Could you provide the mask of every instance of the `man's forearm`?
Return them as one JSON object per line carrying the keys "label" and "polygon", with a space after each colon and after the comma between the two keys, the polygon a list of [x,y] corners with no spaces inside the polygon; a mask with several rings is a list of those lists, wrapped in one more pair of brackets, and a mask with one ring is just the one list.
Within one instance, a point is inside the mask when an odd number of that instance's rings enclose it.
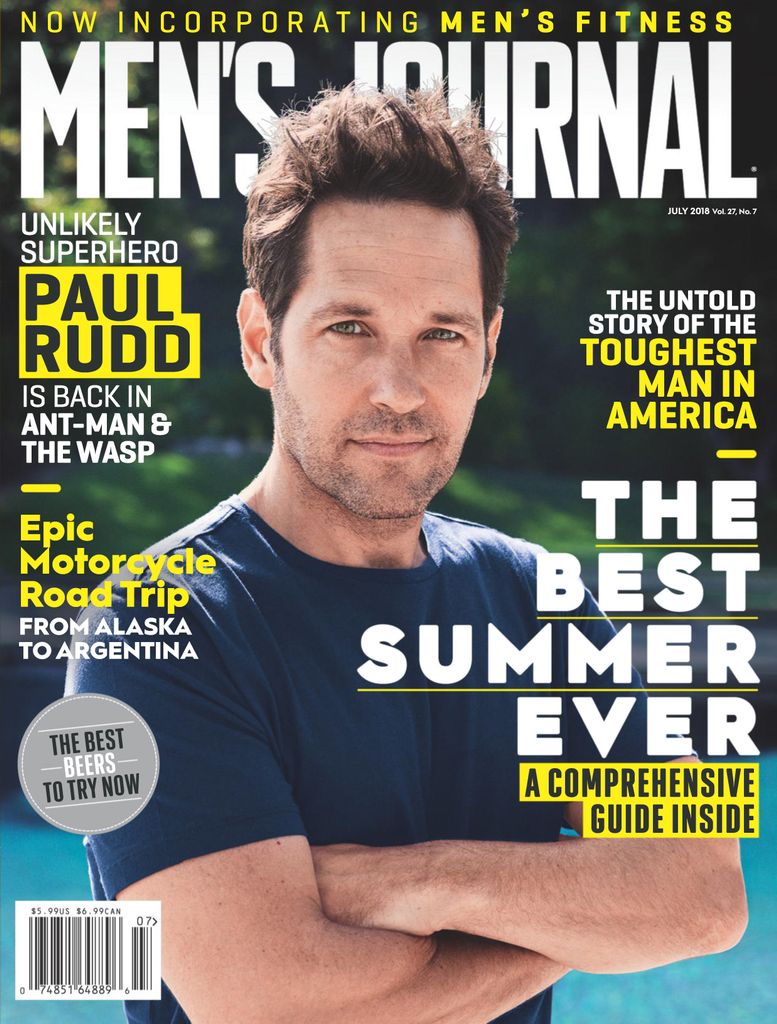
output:
{"label": "man's forearm", "polygon": [[482,938],[459,935],[413,936],[393,930],[345,925],[331,921],[321,908],[308,842],[302,836],[288,836],[233,848],[185,861],[138,881],[117,894],[117,899],[159,899],[165,910],[165,939],[162,955],[162,975],[193,1024],[210,1024],[217,1020],[285,1024],[484,1024],[546,988],[566,971],[538,953]]}
{"label": "man's forearm", "polygon": [[[496,938],[538,950],[583,970],[606,972],[639,970],[727,948],[737,940],[744,925],[744,894],[735,841],[662,839],[578,840],[549,844],[438,844],[432,852],[442,876],[451,884],[449,893],[437,890],[437,924]],[[706,870],[700,868],[700,858],[711,859]],[[719,845],[714,855],[708,843]]]}
{"label": "man's forearm", "polygon": [[[474,936],[446,933],[431,938],[430,954],[408,971],[403,967],[397,972],[398,961],[380,962],[381,942],[389,933],[370,929],[346,929],[332,924],[324,934],[324,944],[320,952],[322,977],[311,977],[306,966],[304,983],[312,998],[312,1006],[292,1011],[288,1021],[315,1021],[321,1024],[393,1024],[485,1024],[547,988],[569,970],[536,952]],[[423,941],[409,936],[400,936],[407,944]],[[345,948],[355,943],[349,954]]]}
{"label": "man's forearm", "polygon": [[344,849],[340,864],[334,847],[331,855],[315,853],[319,884],[326,911],[343,919],[424,934],[450,928],[533,949],[577,969],[598,972],[641,970],[687,957],[718,951],[733,944],[741,934],[746,914],[736,841],[712,839],[577,840],[540,844],[464,841],[437,842],[372,851],[367,848]]}
{"label": "man's forearm", "polygon": [[[293,948],[269,947],[258,933],[255,941],[247,941],[244,934],[205,971],[199,953],[166,948],[162,973],[193,1024],[210,1024],[213,1020],[271,1021],[275,1024],[468,1024],[485,1024],[547,988],[567,972],[566,968],[533,951],[479,937],[447,933],[424,939],[381,929],[351,927],[333,923],[312,909],[293,930],[299,937]],[[187,940],[185,934],[177,932],[181,945]]]}

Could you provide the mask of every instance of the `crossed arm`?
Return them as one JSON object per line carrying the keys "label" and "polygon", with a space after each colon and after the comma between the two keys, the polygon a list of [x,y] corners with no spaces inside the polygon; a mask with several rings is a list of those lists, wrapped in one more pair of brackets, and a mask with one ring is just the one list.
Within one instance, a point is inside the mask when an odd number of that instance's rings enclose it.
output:
{"label": "crossed arm", "polygon": [[447,934],[431,937],[418,937],[373,927],[366,928],[331,922],[322,911],[310,849],[304,837],[294,836],[247,845],[186,861],[137,882],[119,893],[119,899],[161,899],[163,903],[163,975],[193,1024],[226,1020],[249,1024],[472,1024],[484,1024],[552,984],[567,970],[539,953],[468,935]]}
{"label": "crossed arm", "polygon": [[379,848],[340,846],[310,849],[304,837],[294,836],[248,845],[183,862],[127,887],[118,898],[164,900],[163,975],[194,1024],[224,1019],[252,1022],[337,1024],[483,1024],[549,986],[571,967],[589,971],[629,971],[729,948],[741,936],[746,915],[737,844],[735,840],[573,840],[557,843],[430,842],[407,847]]}
{"label": "crossed arm", "polygon": [[737,840],[723,839],[578,839],[542,844],[466,841],[445,841],[382,849],[352,846],[314,848],[316,872],[325,912],[335,920],[425,935],[447,928],[530,948],[580,971],[614,973],[641,970],[689,957],[722,951],[737,943],[746,925],[746,905]]}

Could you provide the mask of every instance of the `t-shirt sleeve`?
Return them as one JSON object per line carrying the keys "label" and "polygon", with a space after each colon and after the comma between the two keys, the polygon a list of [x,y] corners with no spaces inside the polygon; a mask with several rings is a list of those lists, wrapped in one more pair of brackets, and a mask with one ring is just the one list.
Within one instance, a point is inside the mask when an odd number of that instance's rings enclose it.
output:
{"label": "t-shirt sleeve", "polygon": [[[251,679],[235,678],[220,650],[212,625],[196,608],[187,607],[185,619],[193,635],[177,637],[183,647],[190,642],[198,658],[181,658],[72,660],[68,670],[67,693],[104,693],[128,703],[147,721],[159,747],[159,775],[157,787],[148,804],[135,819],[113,832],[87,837],[92,865],[109,900],[130,883],[190,858],[282,835],[306,834],[277,742],[278,731],[272,691],[256,665],[250,666]],[[138,641],[138,637],[120,635],[128,622],[150,619],[118,607],[105,617],[120,624],[114,634],[99,637],[107,642]],[[93,624],[103,618],[93,610],[89,617]]]}
{"label": "t-shirt sleeve", "polygon": [[[608,668],[600,674],[589,668],[587,683],[576,688],[577,692],[566,691],[564,715],[567,731],[564,746],[566,760],[577,762],[642,762],[654,759],[647,754],[647,696],[638,672],[632,667],[630,684],[615,683],[612,669]],[[609,752],[602,756],[572,702],[573,697],[586,697],[593,701],[602,719],[608,715],[617,697],[634,698],[634,703]],[[573,623],[593,645],[601,649],[617,635],[614,626],[601,610],[587,588],[583,603],[574,615],[582,617]],[[559,685],[568,686],[568,676]],[[564,644],[567,655],[565,662],[568,666],[568,648]]]}

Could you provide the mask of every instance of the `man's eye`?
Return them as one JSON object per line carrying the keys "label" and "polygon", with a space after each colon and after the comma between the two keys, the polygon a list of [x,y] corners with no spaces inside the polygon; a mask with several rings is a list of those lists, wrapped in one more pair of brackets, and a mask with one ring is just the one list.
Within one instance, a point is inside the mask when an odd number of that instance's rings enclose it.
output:
{"label": "man's eye", "polygon": [[343,321],[332,325],[327,329],[336,333],[348,335],[365,334],[366,332],[362,326],[357,321]]}
{"label": "man's eye", "polygon": [[438,328],[427,332],[426,337],[436,340],[450,341],[451,340],[457,340],[460,336],[457,332],[444,328]]}

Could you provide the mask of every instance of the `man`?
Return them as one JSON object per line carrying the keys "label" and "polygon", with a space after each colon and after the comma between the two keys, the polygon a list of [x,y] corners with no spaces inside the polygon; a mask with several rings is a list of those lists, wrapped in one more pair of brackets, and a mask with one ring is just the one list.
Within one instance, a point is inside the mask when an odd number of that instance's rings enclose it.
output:
{"label": "man", "polygon": [[[88,851],[97,896],[164,901],[163,1003],[129,1003],[129,1019],[290,1024],[483,1024],[501,1015],[510,1022],[549,1021],[551,984],[571,967],[591,971],[633,970],[726,948],[742,933],[744,905],[736,842],[556,840],[563,822],[559,805],[517,803],[512,698],[494,693],[357,693],[376,661],[364,657],[361,637],[374,624],[391,624],[408,666],[402,688],[431,688],[420,666],[419,625],[440,627],[439,666],[450,662],[445,640],[460,623],[473,626],[471,686],[486,679],[488,623],[522,646],[537,631],[533,548],[483,527],[425,513],[428,503],[451,476],[492,368],[502,314],[498,304],[514,228],[513,209],[474,113],[451,122],[441,95],[418,95],[409,102],[345,89],[285,118],[249,197],[244,251],[249,283],[238,312],[245,368],[254,384],[272,391],[275,437],[268,464],[244,491],[163,544],[166,550],[188,546],[217,557],[217,573],[191,579],[187,619],[200,660],[147,665],[76,662],[70,687],[112,693],[139,709],[160,743],[161,780],[150,806],[122,830],[89,839]],[[610,755],[615,761],[644,758],[644,705],[641,698]],[[565,755],[571,760],[599,759],[578,723],[564,715]],[[553,677],[565,681],[563,635],[559,632]],[[601,647],[612,630],[604,620],[591,624],[590,635]],[[566,808],[568,824],[579,823],[579,807]]]}

